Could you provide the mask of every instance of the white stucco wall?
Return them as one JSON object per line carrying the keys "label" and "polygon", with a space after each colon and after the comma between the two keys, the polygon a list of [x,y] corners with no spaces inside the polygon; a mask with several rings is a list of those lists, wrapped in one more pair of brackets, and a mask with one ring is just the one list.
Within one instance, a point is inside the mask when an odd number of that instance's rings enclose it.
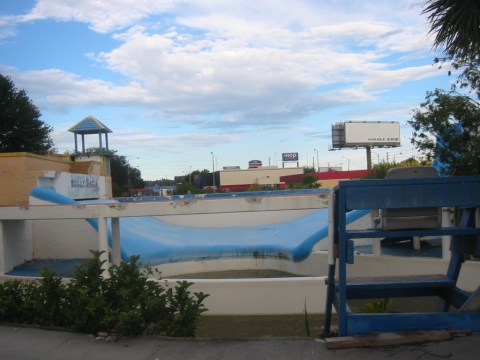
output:
{"label": "white stucco wall", "polygon": [[76,200],[89,199],[107,199],[108,197],[107,187],[108,183],[106,177],[102,176],[78,174],[64,172],[46,171],[43,177],[39,177],[37,180],[37,186],[44,186],[53,187],[57,193]]}
{"label": "white stucco wall", "polygon": [[32,259],[33,254],[32,231],[32,222],[29,220],[11,220],[9,221],[0,221],[0,273],[4,273],[12,270],[14,266]]}
{"label": "white stucco wall", "polygon": [[32,225],[33,231],[33,253],[35,258],[42,259],[66,259],[87,258],[91,256],[90,250],[98,250],[98,234],[94,228],[84,220],[34,220]]}
{"label": "white stucco wall", "polygon": [[[70,220],[64,219],[62,220],[32,220],[32,232],[33,256],[38,259],[66,259],[87,258],[91,256],[90,250],[98,250],[98,233],[86,220],[80,219],[76,219]],[[45,205],[50,203],[33,198],[30,198],[31,205]]]}

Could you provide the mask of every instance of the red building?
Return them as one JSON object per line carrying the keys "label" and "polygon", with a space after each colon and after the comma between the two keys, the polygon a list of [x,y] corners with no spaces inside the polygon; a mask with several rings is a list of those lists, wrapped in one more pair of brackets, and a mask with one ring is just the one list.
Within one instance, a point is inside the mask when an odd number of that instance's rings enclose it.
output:
{"label": "red building", "polygon": [[293,183],[302,182],[303,177],[306,175],[310,175],[316,177],[321,184],[321,187],[326,188],[332,188],[337,185],[340,180],[345,180],[360,179],[364,177],[368,174],[368,170],[354,170],[350,171],[331,171],[311,173],[305,174],[289,175],[280,177],[281,181],[286,183],[287,185]]}

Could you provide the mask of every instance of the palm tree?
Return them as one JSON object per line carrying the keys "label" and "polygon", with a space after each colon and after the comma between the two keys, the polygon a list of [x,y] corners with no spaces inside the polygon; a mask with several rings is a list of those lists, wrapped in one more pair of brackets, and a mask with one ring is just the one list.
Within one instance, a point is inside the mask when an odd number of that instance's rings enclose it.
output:
{"label": "palm tree", "polygon": [[427,0],[422,12],[422,14],[428,14],[428,19],[431,25],[430,33],[436,33],[434,44],[435,48],[445,47],[445,54],[449,57],[455,59],[474,59],[479,56],[480,44],[480,0]]}

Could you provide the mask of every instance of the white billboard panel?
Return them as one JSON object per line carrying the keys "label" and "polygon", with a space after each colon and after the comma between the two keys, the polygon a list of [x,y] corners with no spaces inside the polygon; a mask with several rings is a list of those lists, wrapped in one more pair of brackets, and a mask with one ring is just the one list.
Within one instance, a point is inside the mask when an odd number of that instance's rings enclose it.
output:
{"label": "white billboard panel", "polygon": [[400,126],[398,122],[345,122],[345,146],[371,145],[372,146],[400,146]]}

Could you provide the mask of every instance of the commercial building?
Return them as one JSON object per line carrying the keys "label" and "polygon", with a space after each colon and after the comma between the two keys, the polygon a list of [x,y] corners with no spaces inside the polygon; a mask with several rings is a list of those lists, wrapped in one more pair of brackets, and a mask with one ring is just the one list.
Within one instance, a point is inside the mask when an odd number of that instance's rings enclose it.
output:
{"label": "commercial building", "polygon": [[265,167],[260,167],[244,169],[226,170],[218,171],[219,184],[218,188],[227,191],[246,191],[254,185],[259,187],[262,189],[282,189],[286,187],[285,182],[281,180],[282,177],[296,175],[303,176],[304,168],[279,168],[275,166],[263,166]]}

